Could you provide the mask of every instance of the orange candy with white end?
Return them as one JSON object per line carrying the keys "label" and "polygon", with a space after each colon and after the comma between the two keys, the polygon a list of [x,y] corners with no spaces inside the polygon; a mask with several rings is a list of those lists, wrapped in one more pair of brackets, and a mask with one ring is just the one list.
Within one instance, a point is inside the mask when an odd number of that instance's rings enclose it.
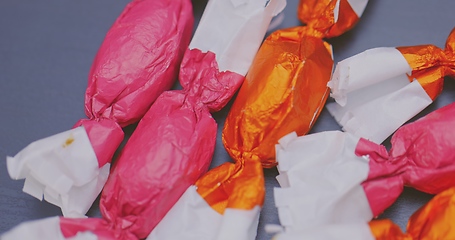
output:
{"label": "orange candy with white end", "polygon": [[327,83],[330,79],[333,66],[331,46],[322,39],[326,37],[331,37],[339,35],[353,27],[359,18],[347,0],[340,1],[337,18],[335,19],[336,6],[337,1],[305,1],[300,1],[298,13],[300,19],[308,24],[306,26],[289,28],[276,31],[265,40],[260,49],[234,103],[226,120],[223,132],[223,143],[233,158],[238,159],[246,153],[259,158],[263,166],[268,168],[276,165],[274,146],[280,138],[293,131],[300,135],[306,134],[314,124],[323,108],[329,93]]}
{"label": "orange candy with white end", "polygon": [[[327,83],[330,79],[333,66],[332,52],[330,44],[323,41],[323,37],[331,37],[339,35],[348,30],[358,21],[359,17],[347,0],[335,1],[328,1],[300,0],[298,14],[300,19],[305,22],[306,26],[290,28],[276,31],[267,37],[259,50],[231,109],[226,120],[222,136],[223,143],[236,164],[226,163],[210,171],[196,183],[198,193],[219,213],[223,213],[226,208],[251,209],[255,206],[262,206],[265,193],[263,172],[261,167],[272,167],[276,166],[275,153],[275,146],[279,139],[290,132],[295,131],[300,135],[307,133],[312,127],[324,106],[326,100],[329,95]],[[368,1],[365,0],[361,8],[360,14]]]}
{"label": "orange candy with white end", "polygon": [[409,78],[411,82],[415,78],[420,84],[431,99],[433,100],[442,92],[444,77],[447,76],[455,77],[455,28],[454,28],[447,39],[445,49],[441,49],[433,45],[424,45],[405,47],[397,47],[408,63],[413,70]]}

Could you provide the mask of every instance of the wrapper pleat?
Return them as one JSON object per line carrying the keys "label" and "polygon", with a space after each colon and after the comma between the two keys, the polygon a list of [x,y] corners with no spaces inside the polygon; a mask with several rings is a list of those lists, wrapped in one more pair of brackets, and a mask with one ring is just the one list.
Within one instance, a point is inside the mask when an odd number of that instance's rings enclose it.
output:
{"label": "wrapper pleat", "polygon": [[192,8],[188,1],[149,0],[143,1],[135,0],[128,4],[107,33],[92,64],[85,96],[85,112],[88,118],[79,120],[71,130],[32,143],[13,157],[8,157],[7,163],[10,176],[14,179],[27,178],[23,190],[39,199],[43,199],[60,207],[66,217],[80,217],[84,216],[102,189],[108,176],[112,157],[122,141],[124,135],[122,128],[139,120],[162,92],[170,88],[177,77],[178,67],[190,40],[193,23]]}
{"label": "wrapper pleat", "polygon": [[455,33],[453,29],[447,38],[445,50],[432,45],[426,45],[391,48],[379,48],[371,49],[339,62],[336,67],[332,78],[328,85],[331,89],[331,95],[337,102],[327,104],[327,108],[345,132],[349,132],[357,136],[365,138],[377,143],[381,143],[403,124],[416,115],[435,100],[443,90],[444,76],[454,77],[454,45]]}
{"label": "wrapper pleat", "polygon": [[392,137],[390,152],[383,146],[348,133],[337,131],[322,132],[299,137],[294,133],[282,138],[277,146],[278,167],[280,174],[277,178],[282,188],[275,188],[275,201],[284,230],[283,237],[288,234],[292,236],[301,232],[313,233],[313,228],[328,226],[344,229],[343,224],[359,225],[363,226],[374,217],[379,215],[396,200],[406,186],[415,188],[426,193],[437,194],[455,185],[453,175],[455,171],[455,133],[452,127],[455,123],[455,104],[452,103],[429,114],[416,121],[400,127]]}

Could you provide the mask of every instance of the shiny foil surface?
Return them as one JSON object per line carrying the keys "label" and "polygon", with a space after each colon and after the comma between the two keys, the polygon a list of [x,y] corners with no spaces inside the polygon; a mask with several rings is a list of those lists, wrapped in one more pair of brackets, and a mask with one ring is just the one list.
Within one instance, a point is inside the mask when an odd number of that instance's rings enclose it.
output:
{"label": "shiny foil surface", "polygon": [[[331,27],[337,25],[333,18],[335,1],[325,1],[317,4],[317,8],[306,10],[298,10],[309,17],[307,26],[297,27],[275,31],[264,41],[256,56],[243,84],[226,119],[222,134],[222,141],[228,152],[234,160],[234,164],[226,163],[212,170],[197,181],[198,192],[218,213],[223,213],[226,208],[232,208],[249,210],[256,206],[262,206],[265,194],[264,179],[261,167],[271,167],[276,166],[274,146],[280,138],[292,131],[297,131],[301,134],[307,133],[320,113],[328,96],[329,91],[326,85],[330,78],[333,64],[331,46],[322,40]],[[359,19],[346,1],[340,9],[341,18]],[[313,4],[314,1],[301,0],[300,9]],[[319,28],[319,22],[325,22],[325,28]],[[351,21],[352,25],[357,21]]]}
{"label": "shiny foil surface", "polygon": [[445,76],[455,77],[455,29],[453,29],[446,41],[446,45],[444,50],[432,45],[425,45],[406,47],[396,47],[401,52],[412,69],[412,73],[409,77],[411,81],[415,79],[420,83],[426,92],[433,100],[442,92],[444,79]]}
{"label": "shiny foil surface", "polygon": [[[348,0],[342,0],[338,1],[330,0],[300,0],[297,12],[298,18],[312,29],[314,33],[310,35],[322,38],[329,38],[341,35],[342,34],[355,26],[358,21],[360,16],[358,16],[351,6]],[[336,16],[335,13],[337,6],[339,10]]]}
{"label": "shiny foil surface", "polygon": [[374,237],[378,240],[399,240],[448,239],[455,239],[455,229],[453,226],[453,221],[455,217],[455,188],[453,187],[438,194],[431,200],[412,215],[409,220],[406,229],[406,233],[402,233],[400,228],[391,221],[389,220],[379,220],[369,222],[370,229]]}
{"label": "shiny foil surface", "polygon": [[222,137],[225,147],[234,159],[240,159],[244,155],[256,156],[261,162],[264,167],[270,168],[276,166],[274,146],[280,138],[292,131],[297,131],[299,135],[305,134],[310,130],[323,108],[329,93],[327,83],[330,79],[333,66],[331,46],[322,40],[322,38],[336,36],[353,27],[359,18],[350,5],[348,1],[341,1],[337,18],[335,20],[335,8],[337,1],[315,1],[303,0],[299,2],[298,14],[300,19],[304,22],[306,26],[277,30],[268,37],[260,48],[227,118]]}
{"label": "shiny foil surface", "polygon": [[211,170],[201,177],[196,183],[197,191],[212,208],[222,215],[227,208],[248,210],[253,208],[258,205],[261,207],[264,201],[265,192],[263,172],[259,159],[252,156],[243,156],[248,157],[248,161],[239,160],[234,163],[225,163]]}
{"label": "shiny foil surface", "polygon": [[[100,229],[94,229],[89,226],[84,226],[84,222],[72,224],[70,220],[62,221],[62,229],[67,228],[73,229],[74,225],[81,226],[79,232],[89,229],[96,234],[104,234],[105,227],[115,239],[141,239],[146,238],[187,189],[207,171],[214,152],[217,129],[217,125],[210,112],[218,111],[225,106],[240,86],[245,77],[234,70],[220,70],[218,59],[217,53],[200,49],[191,47],[186,51],[180,67],[179,78],[183,89],[163,92],[158,98],[141,120],[117,159],[101,195],[100,208],[103,218],[99,224]],[[262,38],[269,21],[276,9],[280,9],[276,2],[266,6],[257,1],[248,7],[256,7],[257,9],[244,24],[235,25],[238,34],[248,26],[263,25],[261,30],[256,30],[252,32]],[[205,23],[199,26],[192,40],[201,38],[200,32],[210,35],[205,28],[212,29],[216,26]],[[260,41],[253,40],[249,43],[253,50],[258,48]],[[203,17],[209,15],[216,9],[207,7]],[[244,196],[242,192],[234,188],[234,195]],[[212,46],[212,41],[201,45],[201,48]],[[263,171],[259,164],[256,170]],[[231,38],[235,39],[239,36],[234,34]],[[263,176],[258,173],[254,172],[254,175]],[[246,61],[247,67],[251,63]]]}
{"label": "shiny foil surface", "polygon": [[[235,163],[225,163],[207,172],[189,188],[149,236],[153,239],[160,239],[166,236],[170,239],[176,238],[193,239],[254,239],[256,235],[260,209],[264,200],[264,180],[261,163],[257,157],[245,152],[241,159],[235,159]],[[224,73],[220,73],[218,81],[225,82],[222,78],[230,75],[239,77],[238,79],[232,78],[226,81],[234,85],[228,86],[215,86],[207,89],[202,96],[197,97],[201,99],[212,99],[212,95],[227,92],[222,99],[227,101],[217,107],[212,105],[219,102],[211,100],[206,102],[213,112],[225,105],[238,88],[245,78],[244,76],[251,65],[272,18],[282,11],[286,4],[286,0],[258,0],[246,2],[242,4],[221,0],[209,2],[190,46],[197,47],[202,41],[208,46],[201,46],[201,49],[214,45],[213,50],[219,49],[213,67],[218,62],[220,68],[230,69]],[[215,18],[225,19],[224,13],[230,15],[231,23],[225,23],[225,31],[235,33],[221,38],[212,33],[218,31],[218,26],[208,31],[203,27],[209,27]],[[186,68],[183,63],[181,72],[207,75],[211,70],[199,67],[193,68]],[[219,15],[214,15],[206,10],[217,10]],[[199,145],[206,151],[211,148],[207,145]],[[207,42],[205,38],[212,39],[219,42]],[[190,89],[198,87],[200,83],[196,83]],[[203,21],[209,19],[204,16],[212,17],[212,21]],[[170,230],[177,225],[179,230]],[[194,164],[192,159],[188,164]],[[237,87],[233,83],[238,83]]]}
{"label": "shiny foil surface", "polygon": [[308,28],[298,27],[273,32],[262,45],[230,111],[223,130],[223,144],[234,159],[241,159],[244,152],[257,157],[265,167],[272,167],[276,165],[275,156],[275,145],[278,139],[290,132],[295,131],[300,135],[306,134],[314,123],[322,109],[329,94],[329,90],[326,85],[330,78],[333,63],[330,46],[321,39],[308,35]]}

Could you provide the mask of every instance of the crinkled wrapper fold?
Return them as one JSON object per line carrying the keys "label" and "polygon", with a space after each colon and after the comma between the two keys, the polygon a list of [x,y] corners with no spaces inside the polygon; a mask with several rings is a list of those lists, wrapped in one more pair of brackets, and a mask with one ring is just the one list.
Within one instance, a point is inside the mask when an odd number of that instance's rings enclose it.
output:
{"label": "crinkled wrapper fold", "polygon": [[455,188],[451,187],[435,196],[434,198],[415,212],[410,218],[406,227],[406,231],[404,233],[401,228],[388,219],[375,220],[368,222],[362,222],[338,224],[328,224],[292,233],[283,233],[275,235],[273,239],[280,240],[314,239],[329,240],[341,240],[345,239],[358,240],[378,240],[401,239],[411,240],[424,239],[451,239],[455,238],[455,233],[452,222],[454,215],[454,210]]}
{"label": "crinkled wrapper fold", "polygon": [[152,0],[142,1],[135,0],[128,4],[107,33],[92,64],[85,96],[85,111],[88,118],[79,120],[71,130],[32,143],[13,157],[9,157],[7,163],[10,176],[14,179],[27,178],[23,191],[60,207],[66,217],[81,217],[85,215],[105,184],[109,171],[112,158],[123,139],[122,127],[138,121],[162,92],[170,88],[176,79],[179,65],[191,36],[193,21],[191,4],[187,1]]}
{"label": "crinkled wrapper fold", "polygon": [[327,104],[327,108],[345,132],[349,132],[357,136],[365,138],[377,143],[381,143],[403,124],[416,115],[433,102],[442,91],[445,76],[455,76],[454,53],[455,32],[453,29],[446,41],[445,49],[441,49],[433,45],[425,45],[391,48],[376,48],[368,50],[339,62],[336,67],[332,78],[328,85],[331,90],[331,95],[336,102]]}
{"label": "crinkled wrapper fold", "polygon": [[[145,239],[187,189],[208,169],[214,151],[217,128],[217,124],[209,112],[217,111],[224,107],[240,86],[245,77],[241,72],[251,64],[247,59],[252,59],[259,46],[272,17],[284,7],[283,1],[274,0],[265,5],[263,1],[253,1],[247,4],[234,7],[229,11],[222,7],[232,3],[223,1],[210,1],[206,9],[193,39],[182,60],[179,77],[183,89],[163,92],[142,118],[112,167],[111,172],[101,195],[100,210],[103,218],[97,219],[59,219],[61,234],[67,238],[76,237],[80,234],[91,233],[102,239]],[[233,23],[229,32],[223,35],[218,35],[219,42],[206,42],[200,37],[210,33],[226,20],[219,15],[233,16],[240,20]],[[236,50],[235,45],[243,44],[245,40],[251,48],[239,54]],[[244,217],[244,222],[248,224],[252,218],[257,220],[257,210]],[[240,231],[237,236],[248,236],[248,240],[254,232],[249,231],[250,227],[245,224],[246,232]],[[237,14],[246,10],[254,10],[246,18]],[[233,222],[239,221],[235,213],[229,219]],[[244,64],[240,65],[230,64],[237,59]],[[164,230],[175,232],[175,227]],[[230,229],[224,229],[223,233],[230,233]],[[245,33],[252,38],[244,38]],[[221,233],[220,239],[227,236]],[[225,50],[227,44],[229,51]]]}
{"label": "crinkled wrapper fold", "polygon": [[406,186],[415,188],[426,193],[437,194],[455,185],[453,175],[455,171],[455,130],[451,127],[455,122],[455,103],[452,103],[398,129],[392,138],[390,152],[383,146],[348,133],[337,131],[322,132],[299,137],[294,133],[282,138],[277,146],[278,169],[280,173],[277,179],[282,187],[274,190],[275,201],[283,231],[282,235],[292,235],[307,231],[311,233],[313,228],[329,225],[358,224],[365,224],[393,204]]}

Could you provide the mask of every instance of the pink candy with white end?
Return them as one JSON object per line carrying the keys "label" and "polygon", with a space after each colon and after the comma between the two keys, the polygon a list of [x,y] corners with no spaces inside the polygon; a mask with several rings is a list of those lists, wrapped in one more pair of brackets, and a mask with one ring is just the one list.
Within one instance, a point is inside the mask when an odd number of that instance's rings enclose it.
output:
{"label": "pink candy with white end", "polygon": [[452,103],[398,129],[391,139],[392,149],[388,152],[385,147],[351,134],[338,131],[322,132],[300,137],[293,134],[288,135],[281,139],[277,147],[278,166],[280,174],[277,178],[282,188],[275,188],[275,202],[278,209],[281,224],[284,228],[284,234],[325,225],[347,223],[365,223],[380,214],[396,200],[406,185],[427,193],[436,194],[455,184],[455,127],[455,103]]}
{"label": "pink candy with white end", "polygon": [[191,2],[184,0],[132,0],[125,8],[108,32],[96,56],[91,69],[85,97],[85,112],[89,119],[83,119],[77,122],[73,129],[32,143],[13,157],[7,157],[8,171],[12,179],[25,179],[24,191],[41,200],[42,198],[60,207],[64,215],[70,217],[83,217],[102,189],[109,173],[111,159],[123,139],[122,127],[138,121],[162,92],[169,89],[176,79],[180,62],[189,43],[193,25],[193,19]]}
{"label": "pink candy with white end", "polygon": [[[67,239],[90,233],[100,239],[145,239],[187,189],[208,169],[214,151],[217,129],[217,125],[210,113],[221,109],[231,98],[240,86],[256,52],[264,36],[271,18],[283,9],[285,4],[285,0],[265,0],[237,1],[211,0],[207,5],[189,48],[186,51],[181,65],[179,77],[183,89],[163,92],[146,113],[129,139],[112,168],[111,172],[101,195],[100,208],[103,219],[81,218],[75,219],[63,218],[50,222],[45,219],[31,224],[42,224],[43,228],[57,229],[54,233]],[[159,227],[168,233],[177,231],[175,226]],[[223,35],[215,30],[223,28]],[[175,239],[172,237],[164,238],[159,239]],[[32,235],[28,239],[34,239]],[[204,228],[209,226],[198,226]]]}

